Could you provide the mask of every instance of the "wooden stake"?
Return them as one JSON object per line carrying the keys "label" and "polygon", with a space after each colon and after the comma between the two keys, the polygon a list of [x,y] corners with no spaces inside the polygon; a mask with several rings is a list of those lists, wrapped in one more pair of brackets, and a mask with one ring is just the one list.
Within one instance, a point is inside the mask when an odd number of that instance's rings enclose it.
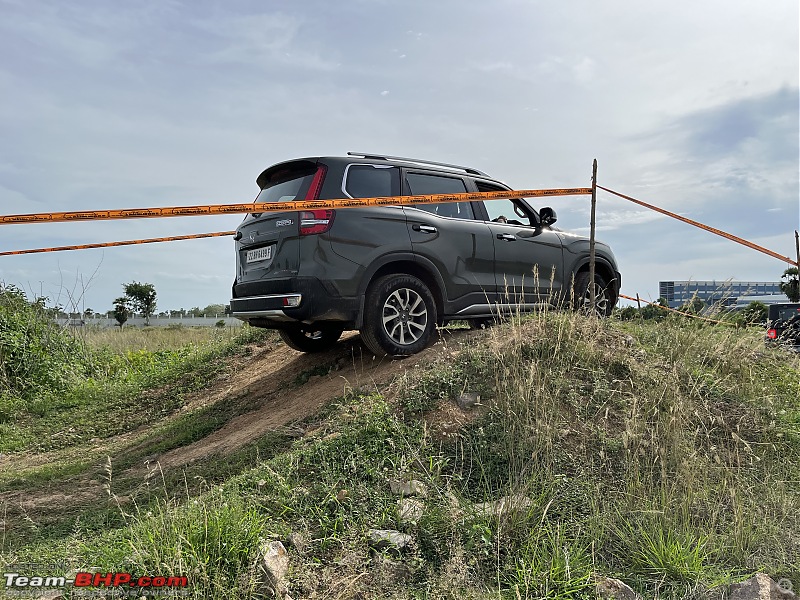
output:
{"label": "wooden stake", "polygon": [[800,270],[800,232],[797,231],[799,230],[795,230],[796,250],[796,257],[797,259],[798,267]]}
{"label": "wooden stake", "polygon": [[593,161],[591,205],[590,228],[590,275],[589,279],[590,299],[592,315],[596,313],[596,300],[595,277],[596,270],[595,245],[596,211],[597,172],[597,161],[595,157]]}

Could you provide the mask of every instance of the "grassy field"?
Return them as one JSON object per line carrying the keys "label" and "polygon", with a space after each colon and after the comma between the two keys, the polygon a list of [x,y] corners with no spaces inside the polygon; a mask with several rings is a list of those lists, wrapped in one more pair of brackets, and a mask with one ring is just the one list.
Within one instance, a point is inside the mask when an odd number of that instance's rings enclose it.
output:
{"label": "grassy field", "polygon": [[121,330],[117,328],[103,328],[87,327],[77,330],[76,335],[92,348],[99,349],[105,349],[118,354],[123,354],[128,351],[136,351],[145,350],[150,352],[164,350],[177,350],[188,345],[195,346],[201,346],[231,341],[239,332],[239,328],[229,327],[190,327],[178,325],[165,327],[126,327]]}
{"label": "grassy field", "polygon": [[[71,568],[94,566],[106,570],[188,575],[195,598],[266,598],[257,550],[264,540],[283,540],[290,552],[289,591],[296,598],[593,598],[596,574],[622,578],[646,598],[721,598],[726,585],[759,571],[800,584],[800,360],[792,354],[764,348],[761,330],[711,326],[670,318],[662,322],[597,320],[570,313],[544,312],[498,326],[435,351],[384,388],[354,389],[299,426],[302,437],[274,433],[228,456],[217,456],[178,472],[161,472],[144,482],[119,477],[125,463],[98,470],[80,460],[86,434],[109,440],[138,426],[135,416],[151,407],[173,412],[185,394],[199,393],[226,364],[226,357],[246,357],[254,339],[172,341],[141,352],[149,358],[165,351],[178,362],[162,361],[153,373],[137,361],[130,389],[100,378],[97,395],[78,384],[80,402],[51,405],[4,423],[3,450],[29,460],[45,450],[57,452],[57,462],[21,467],[0,478],[0,485],[31,493],[73,485],[86,475],[104,481],[105,496],[81,513],[31,517],[9,510],[0,546],[5,561],[62,560]],[[185,440],[197,440],[248,406],[224,399],[175,422],[165,440],[189,431]],[[110,402],[123,422],[116,431],[98,430],[41,445],[67,427],[67,418],[86,424]],[[388,480],[420,480],[428,491],[416,499],[423,512],[413,520],[402,518]],[[397,529],[412,536],[406,549],[374,550],[368,540],[369,529]],[[112,351],[104,342],[85,340],[96,352],[129,358],[141,351],[122,344]],[[464,411],[453,401],[465,392],[480,395],[478,406]],[[14,428],[17,446],[7,441],[8,427]],[[504,510],[488,504],[505,498]],[[314,386],[308,377],[296,385]]]}

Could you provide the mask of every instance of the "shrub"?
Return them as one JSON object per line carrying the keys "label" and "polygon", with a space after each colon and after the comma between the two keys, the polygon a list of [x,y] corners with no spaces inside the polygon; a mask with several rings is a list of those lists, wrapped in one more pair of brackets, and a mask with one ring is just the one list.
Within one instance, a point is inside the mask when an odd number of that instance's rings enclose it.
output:
{"label": "shrub", "polygon": [[0,284],[0,399],[0,420],[9,406],[14,406],[14,410],[62,391],[79,376],[87,374],[92,362],[92,356],[83,343],[49,318],[43,302],[30,303],[23,292],[14,286]]}

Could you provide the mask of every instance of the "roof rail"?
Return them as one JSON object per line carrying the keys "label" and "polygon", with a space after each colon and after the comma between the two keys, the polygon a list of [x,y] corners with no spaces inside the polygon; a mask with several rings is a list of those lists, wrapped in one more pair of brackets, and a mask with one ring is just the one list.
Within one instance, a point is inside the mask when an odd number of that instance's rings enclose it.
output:
{"label": "roof rail", "polygon": [[483,172],[473,168],[457,165],[420,159],[404,157],[358,152],[347,152],[348,156],[356,156],[368,159],[387,160],[395,160],[426,165],[432,165],[456,169],[462,170],[467,173],[482,176],[489,177],[489,175]]}

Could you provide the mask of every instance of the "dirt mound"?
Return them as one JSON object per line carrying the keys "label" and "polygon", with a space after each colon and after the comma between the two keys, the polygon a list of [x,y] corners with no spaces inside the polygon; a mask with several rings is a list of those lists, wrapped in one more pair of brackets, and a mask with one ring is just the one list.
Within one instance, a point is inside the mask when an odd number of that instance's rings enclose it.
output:
{"label": "dirt mound", "polygon": [[[42,453],[17,453],[0,456],[0,468],[21,475],[62,463],[83,465],[61,477],[37,475],[33,479],[46,478],[33,485],[0,492],[0,507],[6,507],[7,512],[0,521],[0,532],[15,528],[23,518],[46,524],[104,503],[127,502],[128,496],[111,496],[106,486],[111,477],[109,470],[121,457],[141,455],[142,459],[114,474],[114,480],[122,479],[128,482],[120,493],[132,493],[159,471],[177,470],[215,457],[226,456],[274,431],[292,431],[293,424],[312,416],[329,401],[343,395],[349,389],[386,390],[386,384],[409,368],[449,350],[449,345],[476,333],[463,330],[444,331],[438,342],[421,353],[405,359],[377,358],[363,346],[356,332],[347,336],[332,350],[318,354],[302,354],[282,344],[251,347],[251,353],[227,359],[226,375],[218,379],[209,387],[192,394],[181,409],[157,422],[105,439],[94,439],[83,445]],[[145,457],[146,448],[161,440],[168,449],[170,444],[157,429],[196,412],[223,404],[232,405],[234,416],[219,428],[193,443]]]}
{"label": "dirt mound", "polygon": [[330,351],[318,354],[303,354],[282,345],[277,348],[254,356],[228,380],[220,382],[191,399],[185,410],[208,405],[230,396],[243,396],[256,403],[256,408],[239,415],[220,428],[204,438],[187,446],[174,449],[156,459],[162,468],[173,468],[188,464],[215,454],[227,454],[274,431],[313,415],[328,401],[342,395],[348,389],[372,387],[376,389],[407,369],[441,351],[453,337],[462,337],[468,331],[444,332],[441,340],[420,354],[405,359],[377,358],[363,346],[357,334],[352,334]]}

